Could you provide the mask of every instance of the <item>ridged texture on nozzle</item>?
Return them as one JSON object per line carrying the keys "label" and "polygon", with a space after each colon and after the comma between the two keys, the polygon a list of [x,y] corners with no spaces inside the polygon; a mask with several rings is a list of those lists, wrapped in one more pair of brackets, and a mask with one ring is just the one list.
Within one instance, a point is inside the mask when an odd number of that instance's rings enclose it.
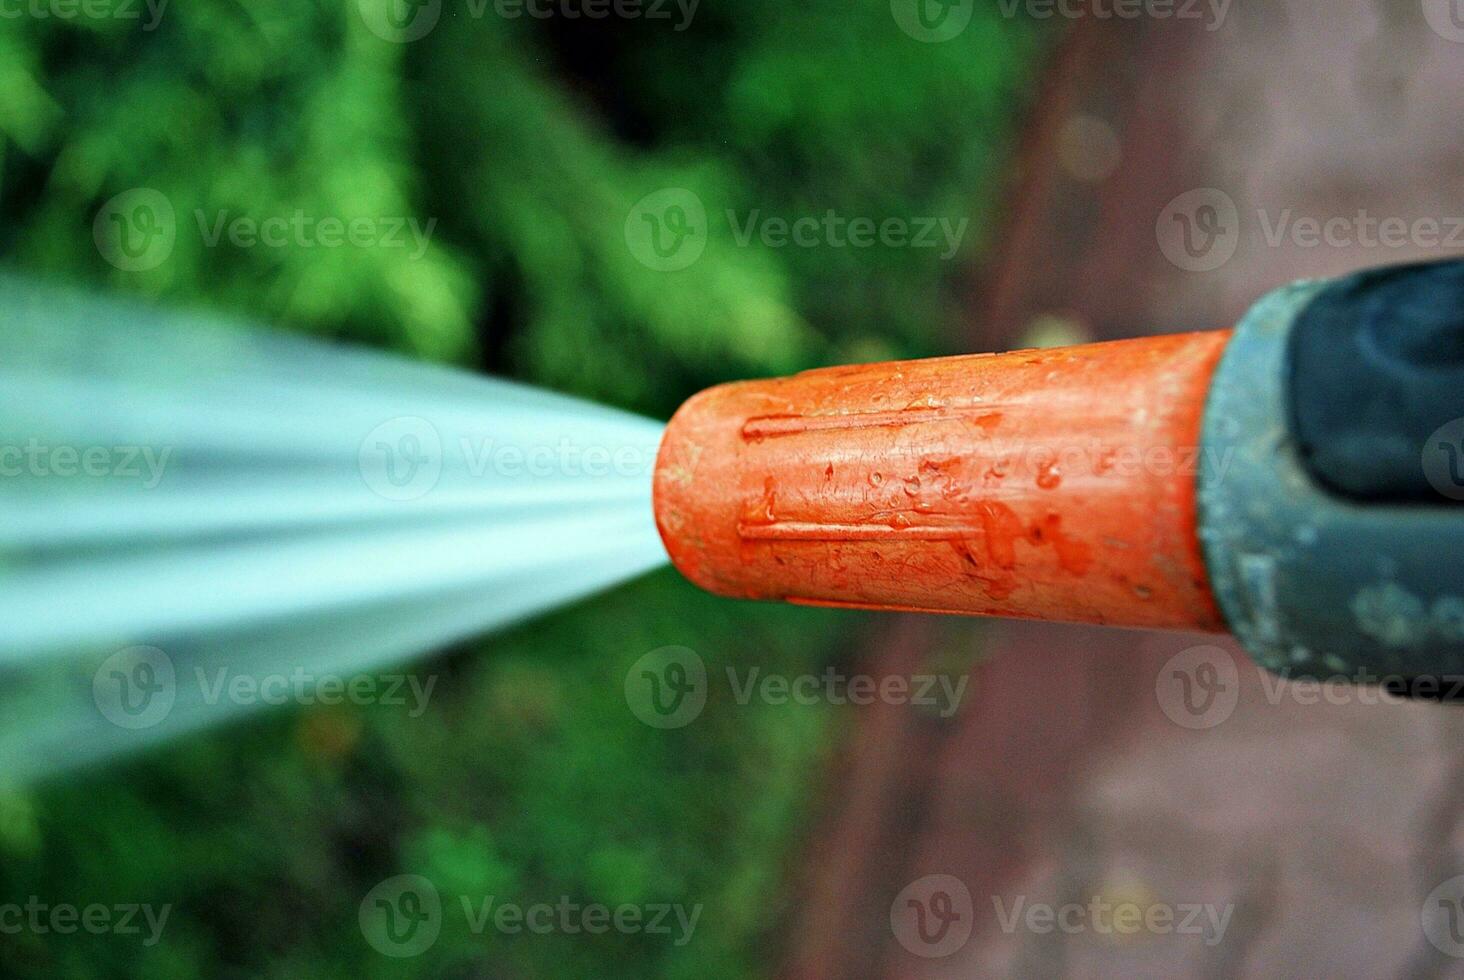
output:
{"label": "ridged texture on nozzle", "polygon": [[692,582],[721,595],[810,603],[1193,629],[1220,628],[1196,537],[1195,487],[1202,413],[1210,378],[1229,333],[1215,332],[1132,340],[1070,348],[821,369],[788,378],[723,385],[695,396],[676,413],[663,440],[654,481],[657,523],[673,562]]}

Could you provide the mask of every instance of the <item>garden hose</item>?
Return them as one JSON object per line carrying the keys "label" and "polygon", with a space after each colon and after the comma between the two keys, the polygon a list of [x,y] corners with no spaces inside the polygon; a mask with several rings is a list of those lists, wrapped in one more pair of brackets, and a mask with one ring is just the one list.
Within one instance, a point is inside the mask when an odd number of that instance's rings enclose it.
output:
{"label": "garden hose", "polygon": [[1464,675],[1464,274],[1464,261],[1375,269],[1335,280],[1299,282],[1265,296],[1233,330],[1155,336],[1072,347],[826,368],[785,378],[724,384],[691,397],[670,422],[658,454],[654,488],[657,525],[673,564],[693,583],[719,595],[827,606],[947,613],[1233,633],[1262,665],[1297,677]]}

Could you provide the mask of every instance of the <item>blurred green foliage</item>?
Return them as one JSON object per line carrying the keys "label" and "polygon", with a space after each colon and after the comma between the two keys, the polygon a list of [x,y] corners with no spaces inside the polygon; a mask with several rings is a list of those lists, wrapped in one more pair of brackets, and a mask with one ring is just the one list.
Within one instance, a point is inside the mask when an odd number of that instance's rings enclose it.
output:
{"label": "blurred green foliage", "polygon": [[[197,0],[167,6],[153,31],[146,4],[108,0],[118,17],[25,14],[0,20],[0,258],[33,275],[237,313],[292,329],[503,373],[663,417],[691,392],[726,378],[787,372],[822,363],[938,353],[957,314],[960,279],[979,253],[1040,38],[1030,25],[981,8],[956,40],[923,44],[899,30],[886,2],[701,2],[685,31],[672,19],[507,18],[461,0],[445,0],[437,28],[409,45],[385,40],[366,26],[390,1]],[[641,725],[620,696],[626,670],[646,650],[677,643],[699,650],[714,675],[732,663],[794,674],[845,659],[864,619],[716,601],[666,573],[416,667],[440,676],[429,712],[415,719],[394,708],[286,710],[102,771],[0,792],[0,901],[172,903],[164,941],[149,947],[120,936],[0,936],[0,973],[17,977],[753,976],[768,970],[790,918],[789,874],[838,722],[831,709],[734,703],[722,683],[695,724],[669,733]],[[518,901],[703,904],[694,940],[682,947],[650,935],[474,935],[450,908],[434,947],[414,960],[386,959],[363,942],[356,909],[374,883],[404,870],[429,875],[453,906],[459,894]],[[741,245],[726,215],[817,216],[832,208],[844,217],[972,219],[958,255],[944,262],[938,249]],[[287,217],[435,219],[427,249],[211,246],[198,226],[219,216]],[[139,186],[162,191],[178,213],[177,246],[157,268],[128,273],[106,264],[93,243],[92,220],[111,197]],[[649,269],[628,249],[624,228],[635,202],[666,186],[691,190],[710,215],[705,254],[680,272]]]}

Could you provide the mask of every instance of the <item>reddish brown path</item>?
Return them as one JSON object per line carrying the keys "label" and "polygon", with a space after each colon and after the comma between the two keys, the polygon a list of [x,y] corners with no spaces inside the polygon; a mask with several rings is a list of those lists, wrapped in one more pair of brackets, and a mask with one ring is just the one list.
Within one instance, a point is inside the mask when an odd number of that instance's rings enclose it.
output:
{"label": "reddish brown path", "polygon": [[[1081,976],[1464,976],[1464,961],[1429,944],[1420,923],[1428,892],[1464,867],[1464,708],[1366,703],[1265,680],[1230,646],[1168,661],[1207,638],[1046,625],[888,618],[870,643],[869,672],[906,675],[963,648],[983,651],[960,714],[945,723],[908,707],[874,706],[855,716],[846,752],[830,778],[824,815],[804,855],[799,906],[787,931],[786,976],[811,979]],[[1464,251],[1445,240],[1464,213],[1464,2],[1405,0],[1234,0],[1224,20],[1075,21],[1036,100],[1000,246],[973,292],[967,349],[1008,349],[1034,337],[1100,338],[1230,325],[1261,292],[1294,278]],[[972,897],[952,907],[970,939],[928,947],[890,916],[901,890],[929,875],[952,876]],[[1174,722],[1177,672],[1198,659],[1234,666],[1218,708],[1193,729]],[[1176,922],[1119,935],[1090,910],[1123,903],[1175,913]],[[1035,904],[1089,909],[1066,930],[1003,920],[1003,914]],[[1219,936],[1177,929],[1191,907],[1228,918]],[[1205,205],[1219,206],[1208,238],[1177,238]]]}

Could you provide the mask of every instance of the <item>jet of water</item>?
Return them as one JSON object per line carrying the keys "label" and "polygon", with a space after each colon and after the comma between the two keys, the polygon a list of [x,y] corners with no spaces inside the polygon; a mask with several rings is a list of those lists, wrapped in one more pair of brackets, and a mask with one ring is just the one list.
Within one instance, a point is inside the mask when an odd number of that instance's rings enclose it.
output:
{"label": "jet of water", "polygon": [[139,747],[223,720],[270,700],[265,692],[310,691],[574,600],[656,567],[666,560],[651,513],[651,476],[662,425],[632,415],[521,385],[197,316],[171,315],[0,278],[0,779],[23,780]]}

